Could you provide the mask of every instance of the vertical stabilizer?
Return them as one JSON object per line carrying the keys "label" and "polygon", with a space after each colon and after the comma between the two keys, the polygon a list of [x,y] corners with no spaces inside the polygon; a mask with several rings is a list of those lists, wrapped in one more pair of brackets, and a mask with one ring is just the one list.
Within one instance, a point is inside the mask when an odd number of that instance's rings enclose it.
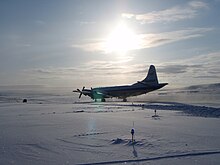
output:
{"label": "vertical stabilizer", "polygon": [[158,84],[158,82],[155,66],[153,65],[151,65],[148,72],[147,76],[142,82],[149,84]]}

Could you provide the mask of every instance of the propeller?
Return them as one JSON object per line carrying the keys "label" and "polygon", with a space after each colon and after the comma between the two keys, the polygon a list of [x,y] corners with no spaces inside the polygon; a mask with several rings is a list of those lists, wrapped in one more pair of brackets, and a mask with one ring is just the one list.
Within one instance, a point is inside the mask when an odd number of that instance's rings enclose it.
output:
{"label": "propeller", "polygon": [[82,90],[81,92],[78,88],[77,91],[80,93],[79,98],[80,99],[82,95],[85,88],[84,86],[82,89]]}
{"label": "propeller", "polygon": [[80,93],[79,98],[80,99],[82,95],[85,88],[85,86],[81,89],[83,90],[77,89],[78,90],[73,90],[73,92],[77,92]]}

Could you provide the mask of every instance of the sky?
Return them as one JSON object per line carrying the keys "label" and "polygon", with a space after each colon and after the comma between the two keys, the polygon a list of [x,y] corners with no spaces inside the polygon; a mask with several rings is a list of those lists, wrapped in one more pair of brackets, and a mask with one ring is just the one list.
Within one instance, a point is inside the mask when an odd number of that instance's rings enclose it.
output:
{"label": "sky", "polygon": [[206,84],[219,83],[220,77],[220,0],[195,1],[187,0],[113,0],[109,1],[99,0],[18,0],[0,0],[0,86],[15,86],[20,85],[58,87],[89,87],[131,84],[143,79],[146,75],[150,65],[155,65],[158,75],[159,82],[169,82],[169,88],[183,87],[200,84]]}

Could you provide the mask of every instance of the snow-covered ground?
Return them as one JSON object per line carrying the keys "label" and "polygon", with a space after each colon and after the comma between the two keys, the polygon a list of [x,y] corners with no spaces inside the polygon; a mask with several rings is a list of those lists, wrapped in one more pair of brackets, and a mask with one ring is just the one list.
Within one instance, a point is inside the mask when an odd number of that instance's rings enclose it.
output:
{"label": "snow-covered ground", "polygon": [[[154,164],[211,164],[220,164],[220,109],[206,106],[200,106],[166,101],[160,102],[129,102],[125,103],[113,101],[102,103],[95,103],[90,100],[84,100],[80,102],[73,98],[72,94],[24,93],[20,92],[14,93],[1,93],[0,98],[0,164],[16,164],[20,165],[31,164],[35,165],[62,164]],[[131,143],[131,135],[130,130],[135,127],[135,142]],[[29,103],[22,103],[22,98],[27,98]],[[152,117],[156,108],[158,117]]]}

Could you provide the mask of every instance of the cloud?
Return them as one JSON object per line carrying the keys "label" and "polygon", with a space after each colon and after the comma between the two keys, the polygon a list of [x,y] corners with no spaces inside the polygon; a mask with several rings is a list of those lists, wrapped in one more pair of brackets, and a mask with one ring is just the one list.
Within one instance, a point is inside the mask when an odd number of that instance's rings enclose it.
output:
{"label": "cloud", "polygon": [[[124,63],[120,64],[113,61],[92,61],[83,64],[77,67],[63,67],[57,68],[53,67],[47,68],[40,68],[28,70],[25,75],[31,82],[35,82],[37,84],[42,84],[51,86],[80,87],[82,86],[91,87],[127,84],[132,84],[138,80],[142,80],[146,75],[150,64],[154,64],[157,70],[159,82],[167,82],[171,85],[168,86],[172,88],[200,84],[204,84],[215,83],[219,82],[219,75],[220,71],[216,69],[219,65],[219,62],[211,65],[210,63],[217,59],[215,58],[220,55],[220,51],[214,55],[214,53],[212,54],[200,55],[198,58],[194,57],[184,60],[166,63],[157,63],[159,62],[152,63],[148,61],[145,61],[144,64],[130,64]],[[210,60],[204,63],[203,62],[202,57],[206,57],[204,58]]]}
{"label": "cloud", "polygon": [[147,48],[154,47],[170,43],[179,41],[203,36],[205,32],[211,31],[213,29],[211,28],[190,28],[188,29],[175,31],[159,33],[151,34],[141,34],[140,36],[142,40],[142,46],[141,44],[140,48]]}
{"label": "cloud", "polygon": [[159,77],[168,82],[174,86],[188,86],[189,84],[193,85],[200,84],[204,84],[217,83],[219,82],[220,68],[219,69],[220,61],[220,51],[216,51],[218,52],[212,52],[212,53],[196,55],[185,59],[177,60],[176,60],[172,62],[160,63],[156,64]]}
{"label": "cloud", "polygon": [[[105,81],[109,81],[111,79],[117,80],[118,78],[122,79],[122,77],[127,77],[124,82],[128,84],[137,81],[135,80],[140,80],[146,76],[150,64],[154,64],[157,70],[159,80],[162,82],[170,82],[171,87],[178,86],[186,86],[190,84],[202,84],[219,82],[219,78],[220,68],[219,69],[220,61],[220,51],[206,54],[197,55],[184,59],[167,62],[162,63],[155,61],[156,62],[145,61],[144,64],[128,64],[124,63],[124,65],[118,65],[112,61],[93,61],[92,63],[88,63],[87,65],[92,73],[94,75],[105,79]],[[118,84],[119,83],[124,81],[118,80]]]}
{"label": "cloud", "polygon": [[[155,47],[183,40],[199,37],[203,36],[206,32],[213,30],[213,28],[189,28],[187,29],[174,31],[158,33],[140,34],[136,35],[136,36],[140,42],[139,42],[138,46],[133,49],[133,50],[137,49],[141,49]],[[70,47],[77,48],[82,49],[82,50],[90,52],[99,52],[106,53],[105,40],[104,42],[104,39],[100,41],[96,41],[83,44],[74,44]]]}
{"label": "cloud", "polygon": [[189,67],[186,65],[170,65],[166,66],[163,66],[157,69],[158,72],[169,74],[170,74],[185,73],[187,68]]}
{"label": "cloud", "polygon": [[82,21],[78,23],[80,23],[80,25],[89,25],[97,23],[93,21]]}
{"label": "cloud", "polygon": [[49,68],[37,68],[26,71],[27,72],[45,76],[51,76],[49,75],[56,76],[60,76],[60,77],[72,75],[76,72],[78,72],[79,68],[69,67],[70,68],[66,67],[55,68],[51,67]]}
{"label": "cloud", "polygon": [[94,41],[96,42],[92,42],[83,44],[72,44],[71,47],[76,48],[82,49],[82,50],[90,52],[102,51],[103,52],[105,51],[105,47],[104,45],[105,43],[104,42],[100,42]]}
{"label": "cloud", "polygon": [[175,63],[171,63],[163,64],[162,65],[158,67],[157,71],[161,73],[170,74],[177,74],[186,73],[190,71],[191,70],[196,71],[194,70],[203,68],[203,65],[186,64],[181,64],[179,61],[179,65],[177,61],[175,65]]}
{"label": "cloud", "polygon": [[131,18],[135,17],[135,14],[129,13],[122,13],[121,15],[122,17],[130,19]]}
{"label": "cloud", "polygon": [[219,79],[220,77],[220,76],[216,75],[208,75],[206,76],[196,76],[193,78],[204,79],[213,79],[214,78],[215,79]]}
{"label": "cloud", "polygon": [[40,84],[46,84],[44,83],[53,84],[63,84],[69,86],[79,84],[89,86],[87,85],[95,84],[95,86],[103,83],[104,84],[115,84],[116,80],[120,85],[121,83],[122,85],[123,81],[128,82],[130,81],[125,81],[126,75],[129,74],[131,75],[130,72],[136,70],[134,69],[138,66],[134,65],[127,65],[127,64],[132,58],[131,56],[129,59],[116,61],[112,60],[107,61],[101,60],[90,61],[74,67],[54,67],[36,68],[25,70],[23,71],[26,76],[34,82],[38,82]]}
{"label": "cloud", "polygon": [[133,19],[133,18],[142,23],[142,24],[147,23],[166,22],[180,21],[181,20],[191,19],[197,16],[199,11],[199,10],[206,9],[208,8],[208,4],[204,3],[206,2],[194,1],[192,1],[187,4],[188,5],[182,6],[177,6],[167,9],[159,11],[155,11],[147,13],[141,14],[126,13],[122,13],[121,16],[124,18]]}
{"label": "cloud", "polygon": [[92,75],[101,76],[105,75],[106,76],[114,74],[123,74],[122,70],[126,71],[127,69],[127,67],[123,65],[123,60],[121,64],[118,63],[113,61],[89,61],[91,62],[84,63],[77,67],[62,67],[56,68],[58,67],[40,68],[35,68],[30,70],[26,70],[24,71],[30,75],[34,75],[37,76],[42,79],[47,78],[56,77],[61,79],[70,77],[83,78],[83,75],[86,75],[87,78],[89,74],[91,77]]}
{"label": "cloud", "polygon": [[[204,2],[198,1],[191,1],[185,5],[179,6],[175,6],[164,10],[151,12],[142,14],[124,13],[120,14],[124,18],[137,20],[143,23],[169,22],[183,20],[187,19],[191,19],[198,15],[200,10],[204,10],[208,8],[208,4]],[[147,48],[155,47],[183,40],[190,39],[203,36],[207,32],[213,30],[213,28],[189,28],[185,29],[158,33],[153,33],[137,34],[133,37],[139,42],[136,44],[133,43],[134,47],[130,46],[128,50],[137,50]],[[88,52],[100,52],[104,54],[111,53],[107,49],[107,44],[108,42],[106,37],[101,39],[93,39],[93,41],[87,41],[83,43],[75,43],[71,45],[71,47],[81,49]]]}
{"label": "cloud", "polygon": [[198,1],[192,1],[188,3],[190,7],[194,8],[195,9],[208,9],[208,4],[204,2]]}
{"label": "cloud", "polygon": [[217,52],[213,52],[208,54],[204,54],[197,56],[192,57],[189,61],[186,62],[188,62],[199,63],[204,65],[205,66],[216,65],[220,65],[220,53],[218,50]]}
{"label": "cloud", "polygon": [[220,72],[220,67],[219,69],[220,63],[220,52],[214,52],[212,53],[206,54],[198,56],[192,58],[190,59],[192,60],[187,62],[190,63],[199,64],[203,66],[203,69],[199,70],[195,70],[198,72],[196,73],[199,73],[198,77],[214,77],[212,78],[216,77],[216,74],[219,78]]}
{"label": "cloud", "polygon": [[108,61],[100,60],[90,61],[81,65],[73,67],[60,67],[36,68],[31,70],[27,70],[25,76],[29,78],[33,82],[38,82],[38,84],[54,84],[58,86],[60,85],[73,86],[80,86],[85,85],[86,87],[97,86],[115,85],[126,84],[131,84],[138,80],[142,80],[146,76],[148,69],[151,64],[154,64],[157,70],[158,76],[160,82],[168,82],[171,87],[185,86],[198,84],[202,84],[215,83],[219,82],[220,68],[220,51],[206,54],[197,55],[184,59],[166,62],[162,63],[158,61],[144,61],[141,63],[135,64],[125,60],[117,61],[112,60]]}

